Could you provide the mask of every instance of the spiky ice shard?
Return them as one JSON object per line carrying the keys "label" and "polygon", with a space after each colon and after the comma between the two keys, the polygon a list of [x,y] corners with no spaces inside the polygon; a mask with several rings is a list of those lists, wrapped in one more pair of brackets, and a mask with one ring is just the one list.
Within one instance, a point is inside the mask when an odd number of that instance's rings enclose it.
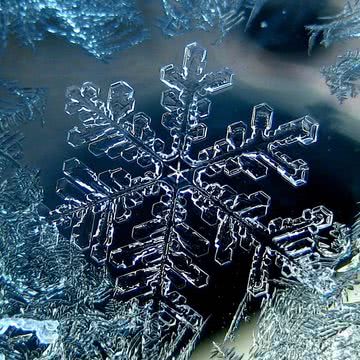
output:
{"label": "spiky ice shard", "polygon": [[90,1],[86,0],[73,1],[69,0],[3,0],[0,27],[0,34],[3,46],[6,46],[9,34],[14,34],[26,45],[34,46],[36,42],[43,39],[47,33],[52,33],[66,38],[69,42],[77,44],[96,57],[101,59],[109,57],[115,52],[136,45],[148,37],[148,33],[144,26],[141,16],[138,11],[134,0],[111,0],[107,1],[97,0]]}
{"label": "spiky ice shard", "polygon": [[165,15],[161,20],[161,27],[163,32],[170,36],[180,35],[182,33],[194,30],[205,30],[218,29],[222,38],[236,26],[246,21],[248,27],[268,0],[201,0],[197,1],[189,0],[162,0],[163,8]]}
{"label": "spiky ice shard", "polygon": [[[85,83],[80,87],[70,87],[67,91],[66,113],[79,115],[80,123],[68,132],[68,143],[75,148],[86,145],[90,153],[116,167],[97,173],[75,157],[65,161],[63,169],[65,177],[59,180],[57,190],[65,203],[50,213],[50,218],[96,263],[109,265],[115,273],[117,297],[125,299],[136,297],[143,301],[152,303],[153,317],[152,330],[145,334],[143,354],[147,359],[157,358],[164,347],[163,339],[186,324],[192,336],[198,331],[202,318],[186,304],[187,300],[179,291],[187,285],[203,288],[209,283],[206,261],[210,254],[220,266],[231,262],[235,250],[250,252],[253,256],[245,302],[270,294],[269,271],[272,266],[278,266],[286,277],[304,279],[308,268],[317,266],[316,258],[333,252],[329,239],[321,237],[320,233],[331,228],[333,214],[322,206],[305,210],[299,218],[275,219],[266,224],[260,221],[267,213],[271,198],[262,191],[246,194],[243,187],[267,177],[272,169],[294,187],[305,185],[309,168],[303,159],[292,160],[285,152],[294,144],[309,145],[317,140],[318,125],[309,115],[273,128],[273,110],[266,104],[255,105],[249,128],[241,121],[228,125],[225,137],[199,151],[199,144],[206,140],[207,132],[206,120],[210,113],[210,96],[229,87],[232,82],[232,72],[228,69],[205,74],[206,51],[197,44],[193,43],[186,47],[182,69],[172,65],[161,68],[160,79],[169,88],[162,93],[161,103],[166,111],[162,117],[161,124],[169,133],[168,142],[156,137],[149,117],[143,113],[135,113],[134,90],[123,80],[111,85],[106,103],[99,98],[99,89],[91,83]],[[175,349],[168,348],[167,358],[173,356]],[[180,345],[183,333],[177,333]]]}

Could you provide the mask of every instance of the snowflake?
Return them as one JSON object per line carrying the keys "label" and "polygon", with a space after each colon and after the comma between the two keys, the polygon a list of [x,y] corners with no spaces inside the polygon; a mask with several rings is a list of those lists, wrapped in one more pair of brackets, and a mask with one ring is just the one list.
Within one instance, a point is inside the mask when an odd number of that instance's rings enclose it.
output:
{"label": "snowflake", "polygon": [[136,45],[148,37],[148,33],[138,12],[134,0],[112,0],[108,1],[96,0],[91,1],[83,0],[74,1],[70,0],[3,0],[2,14],[0,26],[0,34],[3,46],[6,46],[8,34],[16,34],[25,45],[34,46],[35,42],[43,39],[46,33],[52,33],[64,37],[70,42],[79,45],[97,58],[105,58],[120,50]]}
{"label": "snowflake", "polygon": [[[198,152],[197,147],[207,136],[206,120],[209,115],[211,102],[209,96],[227,88],[232,84],[233,73],[227,68],[216,72],[205,73],[206,51],[195,43],[186,45],[182,69],[170,64],[162,68],[160,74],[161,81],[169,88],[162,93],[161,103],[165,110],[160,124],[168,131],[170,140],[166,142],[156,136],[150,125],[152,120],[144,113],[135,113],[134,90],[124,81],[111,84],[106,104],[99,97],[99,89],[90,83],[68,88],[66,95],[66,111],[69,115],[78,113],[81,123],[68,132],[68,141],[74,148],[86,144],[90,154],[116,164],[116,168],[97,173],[76,158],[65,161],[63,169],[65,177],[58,181],[57,192],[65,202],[50,213],[50,219],[71,236],[72,241],[98,264],[107,264],[115,271],[117,296],[121,299],[137,298],[153,304],[153,322],[146,336],[147,359],[157,358],[162,340],[171,329],[183,322],[194,337],[203,318],[186,304],[186,298],[178,292],[188,284],[201,288],[208,284],[210,278],[203,260],[213,255],[219,265],[231,263],[235,249],[250,252],[253,256],[245,302],[270,294],[269,269],[274,264],[281,268],[283,276],[306,281],[307,269],[317,265],[316,259],[324,253],[330,257],[335,250],[328,239],[319,236],[321,232],[331,228],[333,214],[322,206],[305,210],[299,218],[274,219],[265,225],[260,221],[267,213],[271,197],[262,191],[246,194],[235,190],[236,184],[243,177],[252,181],[264,179],[272,169],[293,186],[297,187],[307,183],[308,165],[301,159],[292,160],[286,152],[293,144],[310,145],[317,140],[318,125],[311,117],[306,116],[273,128],[273,110],[265,103],[254,107],[249,130],[242,121],[229,124],[224,138]],[[184,333],[176,332],[180,344]],[[123,162],[129,171],[118,165]]]}
{"label": "snowflake", "polygon": [[259,13],[262,8],[268,0],[201,0],[195,2],[191,0],[162,0],[163,8],[165,16],[160,22],[162,30],[166,35],[173,36],[197,29],[205,30],[209,30],[217,27],[223,37],[236,26],[243,22],[247,23],[246,27],[248,27]]}

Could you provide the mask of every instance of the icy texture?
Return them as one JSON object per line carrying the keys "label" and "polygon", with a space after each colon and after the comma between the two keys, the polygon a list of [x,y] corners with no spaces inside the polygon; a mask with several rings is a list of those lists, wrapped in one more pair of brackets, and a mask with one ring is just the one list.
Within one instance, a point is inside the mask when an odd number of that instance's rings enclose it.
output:
{"label": "icy texture", "polygon": [[[315,44],[317,39],[321,38],[320,43],[327,48],[336,42],[359,38],[360,36],[360,0],[348,0],[342,12],[336,16],[324,18],[325,23],[320,25],[312,25],[307,27],[311,35],[309,41],[309,50],[311,51]],[[340,103],[350,97],[356,97],[359,92],[359,87],[357,83],[360,77],[359,64],[359,50],[351,50],[338,57],[337,63],[331,66],[323,67],[321,71],[332,94],[336,95]]]}
{"label": "icy texture", "polygon": [[143,41],[147,36],[147,32],[144,28],[143,22],[137,10],[135,0],[110,0],[106,1],[98,0],[79,0],[75,1],[71,0],[2,0],[2,7],[0,21],[0,34],[3,46],[6,46],[9,34],[15,34],[26,45],[34,46],[36,41],[42,40],[47,33],[53,33],[66,38],[69,42],[77,44],[98,58],[104,58],[110,56],[116,51],[130,47]]}
{"label": "icy texture", "polygon": [[40,88],[36,89],[26,88],[21,88],[14,82],[0,80],[0,89],[2,93],[0,101],[0,180],[17,161],[21,158],[23,153],[21,144],[23,136],[19,129],[20,125],[32,121],[39,121],[43,122],[43,117],[45,106],[46,97],[45,90]]}
{"label": "icy texture", "polygon": [[243,356],[243,355],[237,353],[237,351],[233,348],[228,348],[224,346],[213,343],[213,350],[210,356],[210,359],[231,360],[245,360]]}
{"label": "icy texture", "polygon": [[196,1],[192,0],[162,0],[165,16],[161,21],[161,26],[164,33],[170,36],[180,35],[185,32],[198,29],[205,30],[209,30],[214,28],[218,29],[223,37],[237,25],[245,21],[248,27],[264,5],[269,0],[200,0]]}
{"label": "icy texture", "polygon": [[[112,169],[97,173],[75,157],[65,161],[63,169],[65,177],[59,180],[57,191],[65,202],[50,214],[51,218],[64,232],[68,232],[75,245],[89,255],[96,264],[109,264],[116,274],[116,292],[120,299],[138,298],[142,301],[153,301],[155,331],[146,332],[145,359],[155,359],[164,343],[162,339],[180,328],[179,322],[186,323],[193,337],[198,331],[202,318],[186,304],[186,298],[178,293],[186,284],[201,288],[209,283],[209,275],[203,259],[212,253],[219,266],[231,262],[235,250],[250,252],[253,257],[249,278],[247,293],[230,330],[229,337],[242,319],[249,300],[270,295],[269,273],[272,266],[279,266],[284,277],[309,283],[319,291],[328,292],[327,277],[310,280],[313,268],[319,269],[318,259],[324,257],[330,262],[339,249],[334,249],[330,239],[320,235],[332,229],[332,213],[322,206],[304,210],[299,218],[278,218],[264,224],[261,220],[267,213],[271,198],[262,191],[248,194],[234,188],[237,183],[244,184],[242,178],[249,182],[265,179],[272,170],[294,187],[305,185],[309,168],[303,159],[292,160],[287,151],[294,145],[310,145],[317,140],[318,124],[308,116],[273,127],[273,110],[265,103],[254,107],[249,129],[240,121],[228,125],[225,137],[198,152],[199,144],[206,139],[207,129],[205,122],[209,115],[211,102],[209,96],[230,87],[233,73],[228,69],[205,74],[206,51],[194,42],[186,47],[182,69],[170,64],[162,68],[160,78],[168,88],[162,93],[161,103],[165,110],[160,124],[170,133],[168,142],[157,138],[147,114],[135,112],[134,90],[122,80],[111,85],[106,103],[99,98],[99,89],[91,83],[85,83],[80,87],[70,87],[66,94],[66,110],[68,114],[79,114],[80,123],[68,132],[68,143],[74,147],[86,146],[91,154],[102,159],[103,164],[114,164]],[[339,248],[344,251],[344,243]]]}
{"label": "icy texture", "polygon": [[2,318],[0,321],[0,335],[4,334],[8,329],[10,327],[14,327],[20,329],[24,331],[34,331],[37,337],[41,343],[46,344],[54,343],[57,339],[57,328],[59,323],[56,321],[48,320],[40,321],[32,319],[26,318]]}
{"label": "icy texture", "polygon": [[357,360],[360,356],[360,303],[344,303],[340,297],[333,297],[329,299],[325,299],[307,288],[297,286],[278,293],[274,300],[267,304],[262,311],[255,337],[255,342],[252,352],[251,360],[272,360],[276,359],[283,360],[287,359],[300,360]]}
{"label": "icy texture", "polygon": [[327,67],[323,67],[321,71],[332,94],[336,95],[340,103],[344,102],[347,98],[352,97],[356,97],[360,91],[360,87],[358,83],[360,78],[360,55],[358,50],[356,51],[349,51],[342,56],[338,56],[338,60],[336,64]]}
{"label": "icy texture", "polygon": [[360,0],[347,0],[342,12],[337,15],[331,17],[321,18],[327,23],[319,25],[311,25],[307,27],[311,34],[309,42],[310,50],[311,50],[319,36],[321,39],[321,44],[326,47],[328,47],[336,42],[360,37]]}
{"label": "icy texture", "polygon": [[[263,301],[261,313],[256,329],[253,343],[248,360],[289,360],[313,360],[318,359],[323,360],[359,359],[359,333],[360,303],[352,303],[349,290],[360,285],[359,279],[360,269],[359,255],[360,245],[359,218],[350,229],[341,224],[334,224],[333,230],[329,235],[334,246],[343,249],[330,261],[324,257],[318,259],[318,267],[308,271],[313,273],[306,281],[302,280],[302,284],[286,279],[276,280],[281,290],[276,290],[272,297]],[[242,358],[242,355],[237,352],[231,343],[227,342],[221,345],[214,343],[213,358],[226,360]],[[327,277],[328,291],[319,291],[311,284],[319,281],[319,276]]]}
{"label": "icy texture", "polygon": [[[106,356],[110,359],[125,359],[130,360],[147,359],[144,348],[149,345],[148,336],[155,331],[164,346],[153,358],[168,359],[168,353],[176,348],[183,353],[181,360],[188,358],[202,325],[195,329],[189,328],[189,323],[195,313],[187,313],[187,322],[178,320],[177,337],[170,338],[157,332],[157,324],[154,316],[153,303],[149,302],[144,306],[134,300],[125,304],[114,299],[114,286],[104,267],[99,268],[89,263],[80,251],[60,235],[54,226],[47,224],[40,214],[42,197],[42,192],[36,172],[25,169],[14,165],[13,169],[0,184],[0,354],[11,360],[35,359],[51,360],[60,359],[101,360]],[[189,341],[185,342],[184,334],[190,336]],[[163,330],[172,324],[163,324]],[[54,325],[52,330],[46,325]],[[187,306],[180,307],[185,311]],[[196,320],[201,320],[197,315]]]}

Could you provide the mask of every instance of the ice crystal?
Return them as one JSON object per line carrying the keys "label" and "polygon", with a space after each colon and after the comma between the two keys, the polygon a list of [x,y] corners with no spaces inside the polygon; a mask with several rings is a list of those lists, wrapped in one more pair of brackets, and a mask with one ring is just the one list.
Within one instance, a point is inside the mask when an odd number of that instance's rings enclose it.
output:
{"label": "ice crystal", "polygon": [[339,41],[350,40],[348,39],[358,38],[360,33],[360,0],[348,0],[342,12],[334,16],[321,18],[327,23],[319,25],[311,25],[307,27],[311,34],[309,42],[310,51],[312,49],[318,37],[321,37],[321,44],[326,47],[328,47],[334,43]]}
{"label": "ice crystal", "polygon": [[43,117],[45,106],[45,102],[46,98],[44,89],[38,88],[39,89],[23,88],[19,87],[15,82],[1,80],[0,83],[0,89],[2,93],[0,101],[0,182],[7,172],[22,156],[22,148],[21,144],[23,136],[19,129],[20,125],[24,123],[37,120],[43,122]]}
{"label": "ice crystal", "polygon": [[[37,173],[21,167],[14,167],[11,175],[2,181],[0,188],[0,355],[12,360],[33,359],[72,359],[93,360],[106,358],[113,359],[142,359],[142,348],[150,330],[154,330],[152,320],[154,315],[152,302],[142,306],[135,300],[125,303],[115,301],[113,284],[105,268],[99,268],[89,263],[81,252],[58,233],[54,226],[48,224],[40,214],[42,209],[42,193]],[[176,338],[163,337],[164,347],[160,352],[161,358],[166,359],[166,344],[171,348],[177,345],[184,353],[183,360],[192,349],[197,333],[187,343],[175,344]],[[188,330],[188,323],[179,322],[178,332],[179,336]]]}
{"label": "ice crystal", "polygon": [[[309,50],[311,51],[314,46],[317,39],[321,38],[320,43],[327,48],[336,42],[358,38],[360,33],[360,0],[349,0],[340,14],[331,17],[323,18],[326,23],[319,25],[306,26],[311,35],[309,41]],[[321,71],[332,94],[336,95],[340,103],[350,97],[356,97],[359,93],[357,82],[359,78],[359,50],[348,51],[344,54],[338,57],[337,63],[331,66],[323,67]]]}
{"label": "ice crystal", "polygon": [[188,0],[162,0],[165,18],[161,20],[161,26],[164,33],[170,36],[178,35],[195,29],[208,30],[216,28],[220,31],[222,37],[224,36],[236,26],[245,21],[249,26],[261,9],[268,0],[202,0],[198,1]]}
{"label": "ice crystal", "polygon": [[[354,332],[358,326],[360,311],[359,303],[355,304],[349,304],[347,290],[360,285],[359,279],[360,265],[358,258],[360,247],[359,220],[350,228],[337,223],[333,225],[329,240],[338,250],[331,260],[323,256],[316,260],[317,267],[307,269],[307,274],[313,274],[295,282],[286,277],[281,279],[274,280],[279,286],[272,296],[264,299],[254,335],[254,340],[248,360],[327,359],[358,359],[358,337]],[[242,355],[228,342],[219,345],[214,342],[213,357],[226,360],[233,357],[243,359]],[[321,278],[328,278],[322,286],[325,291],[320,291],[314,284],[322,282]]]}
{"label": "ice crystal", "polygon": [[360,339],[359,334],[360,308],[359,303],[344,303],[341,298],[335,297],[325,299],[306,287],[296,286],[279,292],[276,297],[263,308],[256,331],[254,345],[252,349],[250,359],[255,360],[291,359],[298,360],[323,360],[338,360],[342,359],[353,360],[358,359],[360,355],[359,343]]}
{"label": "ice crystal", "polygon": [[77,44],[98,58],[106,58],[116,51],[136,45],[147,37],[147,32],[144,27],[142,19],[138,11],[134,0],[111,0],[107,1],[97,0],[92,1],[84,0],[77,1],[67,0],[2,0],[2,5],[0,23],[0,34],[2,38],[2,44],[6,46],[8,34],[16,34],[25,45],[34,46],[35,42],[43,39],[47,33],[52,33],[66,38],[69,42]]}
{"label": "ice crystal", "polygon": [[34,331],[41,344],[49,344],[55,342],[58,336],[57,333],[58,321],[47,320],[41,321],[36,320],[27,318],[2,318],[0,321],[0,335],[3,335],[10,327],[14,327],[20,329],[24,331]]}
{"label": "ice crystal", "polygon": [[[79,115],[80,123],[68,132],[68,143],[74,147],[86,146],[91,154],[114,164],[115,168],[97,173],[75,157],[64,162],[63,170],[65,177],[59,180],[57,190],[65,203],[50,213],[50,219],[71,237],[73,243],[99,265],[106,264],[113,269],[116,279],[116,295],[121,299],[137,298],[152,305],[152,322],[143,333],[143,355],[146,359],[159,358],[160,349],[167,349],[166,359],[176,352],[176,348],[164,347],[164,338],[176,336],[172,344],[182,344],[185,335],[184,328],[194,339],[203,318],[186,304],[187,300],[179,292],[186,284],[201,288],[208,284],[209,278],[203,258],[211,253],[219,265],[231,262],[235,249],[251,252],[253,257],[244,304],[253,297],[267,296],[271,290],[268,277],[271,266],[278,265],[285,277],[307,281],[308,269],[319,265],[317,259],[325,254],[329,259],[335,251],[329,239],[321,237],[321,233],[332,227],[332,213],[322,206],[305,210],[299,218],[274,219],[265,225],[260,221],[267,213],[271,198],[262,191],[247,194],[234,188],[242,177],[255,181],[266,178],[271,168],[290,184],[296,187],[306,183],[309,168],[303,159],[292,160],[286,152],[292,144],[309,145],[317,140],[318,125],[309,115],[273,128],[273,110],[265,103],[254,107],[249,130],[242,121],[228,125],[225,137],[198,152],[197,147],[207,136],[206,120],[210,112],[210,96],[229,87],[232,82],[232,72],[228,69],[205,74],[206,52],[197,43],[186,46],[182,68],[170,65],[161,68],[161,81],[169,88],[162,93],[161,103],[165,110],[160,124],[169,132],[170,141],[159,139],[150,125],[151,120],[145,113],[135,113],[134,91],[127,83],[120,81],[111,85],[106,103],[99,96],[99,89],[91,83],[70,87],[66,93],[66,113]],[[240,320],[245,304],[236,319]],[[324,284],[316,283],[322,292]]]}
{"label": "ice crystal", "polygon": [[358,82],[360,78],[360,55],[358,50],[356,51],[347,51],[344,55],[338,56],[338,60],[336,64],[325,67],[322,68],[321,73],[325,77],[326,83],[330,89],[331,94],[335,94],[341,104],[343,101],[350,97],[355,97],[359,94],[360,90]]}
{"label": "ice crystal", "polygon": [[210,356],[210,359],[232,360],[244,360],[243,355],[238,354],[238,353],[235,348],[229,348],[218,344],[214,342],[213,345],[213,350]]}

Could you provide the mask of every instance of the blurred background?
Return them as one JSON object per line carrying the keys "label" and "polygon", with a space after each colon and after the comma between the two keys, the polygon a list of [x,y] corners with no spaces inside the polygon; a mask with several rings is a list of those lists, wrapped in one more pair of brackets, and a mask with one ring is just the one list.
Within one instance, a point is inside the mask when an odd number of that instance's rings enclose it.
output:
{"label": "blurred background", "polygon": [[[181,65],[184,47],[195,40],[208,50],[208,70],[213,71],[226,66],[231,68],[235,74],[233,87],[213,98],[212,114],[208,120],[209,135],[208,144],[224,136],[228,124],[235,121],[249,122],[253,106],[266,101],[275,111],[275,126],[308,114],[319,122],[320,128],[318,143],[302,149],[297,155],[307,161],[310,167],[309,183],[299,189],[291,188],[275,175],[262,189],[272,197],[271,218],[279,216],[299,216],[302,210],[322,204],[334,211],[336,221],[350,223],[358,210],[357,203],[360,199],[359,165],[360,155],[360,99],[351,99],[340,105],[335,97],[331,95],[319,71],[321,66],[334,63],[337,55],[348,49],[356,48],[356,41],[336,44],[327,49],[317,46],[308,57],[308,35],[303,26],[318,23],[318,18],[335,14],[343,7],[345,1],[307,0],[283,0],[269,1],[246,32],[241,24],[218,44],[219,34],[214,32],[195,31],[173,38],[165,37],[154,23],[154,19],[161,14],[160,2],[155,0],[143,0],[138,2],[151,34],[150,39],[134,47],[114,55],[106,62],[95,59],[78,46],[70,44],[63,39],[50,35],[44,40],[38,43],[35,50],[24,47],[15,39],[10,39],[9,44],[0,58],[0,78],[19,81],[22,86],[48,88],[48,97],[44,125],[32,123],[24,127],[25,138],[25,164],[41,169],[41,180],[45,190],[45,204],[52,209],[60,202],[55,193],[56,180],[62,177],[62,164],[65,159],[75,156],[85,160],[89,166],[94,160],[84,151],[74,149],[66,143],[67,131],[76,124],[76,119],[64,114],[64,95],[66,87],[90,81],[102,88],[104,98],[110,84],[120,80],[128,82],[135,90],[137,111],[143,111],[152,117],[152,127],[160,129],[161,108],[160,97],[164,86],[159,79],[159,71],[162,66],[172,63]],[[193,356],[194,360],[207,359],[212,339],[220,341],[245,291],[250,259],[239,253],[232,265],[216,268],[209,287],[202,292],[193,294],[196,309],[209,317],[204,338]],[[250,342],[254,319],[242,327],[238,347],[243,351]]]}

